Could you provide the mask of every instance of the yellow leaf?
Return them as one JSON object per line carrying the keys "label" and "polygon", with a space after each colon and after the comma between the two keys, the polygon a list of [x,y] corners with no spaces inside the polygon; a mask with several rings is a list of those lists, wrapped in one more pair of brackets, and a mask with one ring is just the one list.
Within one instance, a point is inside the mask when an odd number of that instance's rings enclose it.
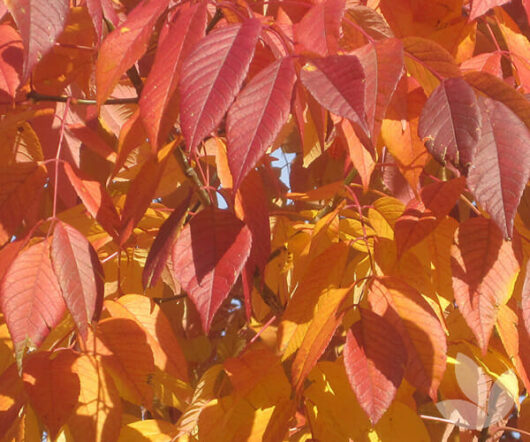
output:
{"label": "yellow leaf", "polygon": [[68,429],[76,441],[83,442],[103,442],[117,440],[120,430],[122,409],[119,394],[111,378],[104,370],[99,359],[89,355],[82,355],[76,361],[72,368],[74,372],[78,374],[80,382],[80,392],[78,404],[68,419]]}
{"label": "yellow leaf", "polygon": [[126,426],[122,427],[118,441],[121,442],[126,442],[138,440],[148,442],[163,442],[170,441],[176,433],[177,429],[174,425],[166,421],[154,419],[148,419],[127,424]]}

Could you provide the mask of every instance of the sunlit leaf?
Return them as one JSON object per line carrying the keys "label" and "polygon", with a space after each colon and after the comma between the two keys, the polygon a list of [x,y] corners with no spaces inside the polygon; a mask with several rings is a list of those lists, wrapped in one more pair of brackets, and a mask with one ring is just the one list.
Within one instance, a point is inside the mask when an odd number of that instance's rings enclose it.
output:
{"label": "sunlit leaf", "polygon": [[240,24],[229,25],[213,32],[199,42],[191,53],[183,62],[179,88],[180,92],[180,110],[182,130],[189,150],[194,151],[203,138],[216,128],[238,92],[242,84],[254,52],[255,45],[261,30],[261,23],[256,19],[249,19]]}
{"label": "sunlit leaf", "polygon": [[56,437],[60,429],[66,422],[76,405],[80,392],[80,381],[78,376],[72,369],[79,355],[71,350],[63,350],[58,352],[39,352],[31,355],[24,360],[22,379],[30,401],[35,410],[46,426],[52,438]]}
{"label": "sunlit leaf", "polygon": [[486,352],[500,304],[506,303],[510,296],[519,267],[510,243],[503,240],[501,232],[493,222],[484,218],[473,218],[461,224],[455,237],[456,244],[452,247],[452,259],[453,285],[455,300],[466,322],[474,334],[482,351]]}
{"label": "sunlit leaf", "polygon": [[246,175],[256,164],[275,139],[288,117],[290,107],[292,91],[296,77],[292,58],[288,57],[276,61],[256,75],[241,92],[227,114],[227,153],[230,169],[233,179],[233,190],[237,190]]}
{"label": "sunlit leaf", "polygon": [[81,233],[66,223],[59,221],[54,225],[54,233],[50,253],[52,261],[52,265],[62,292],[67,307],[74,319],[82,337],[86,338],[88,323],[99,316],[103,300],[103,272],[97,255],[93,247]]}
{"label": "sunlit leaf", "polygon": [[109,97],[121,77],[145,52],[155,23],[168,5],[168,0],[154,0],[147,2],[142,2],[129,14],[124,22],[104,39],[99,52],[96,67],[96,82],[97,102],[99,107]]}
{"label": "sunlit leaf", "polygon": [[505,238],[511,238],[513,234],[513,225],[516,211],[522,195],[530,176],[530,156],[526,153],[530,152],[530,131],[520,119],[503,103],[486,98],[481,98],[480,103],[482,114],[482,135],[477,146],[467,180],[470,188],[479,204],[488,212],[504,234]]}
{"label": "sunlit leaf", "polygon": [[347,334],[344,352],[344,362],[349,381],[361,405],[373,424],[377,423],[389,406],[394,398],[404,374],[407,358],[406,350],[397,331],[383,318],[368,310],[361,310],[361,320],[353,325]]}
{"label": "sunlit leaf", "polygon": [[53,269],[50,257],[50,243],[45,240],[22,251],[15,259],[4,276],[0,288],[0,304],[18,355],[22,353],[27,346],[39,346],[52,328],[58,324],[66,309],[59,284]]}

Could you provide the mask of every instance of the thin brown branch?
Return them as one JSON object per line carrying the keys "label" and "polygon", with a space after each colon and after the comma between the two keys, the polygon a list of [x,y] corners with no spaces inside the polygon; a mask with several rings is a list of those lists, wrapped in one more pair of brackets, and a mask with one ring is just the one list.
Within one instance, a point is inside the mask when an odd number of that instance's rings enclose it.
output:
{"label": "thin brown branch", "polygon": [[[35,91],[30,91],[27,95],[27,99],[30,99],[36,102],[62,102],[66,103],[69,99],[71,105],[96,105],[96,100],[91,99],[77,98],[69,96],[61,96],[42,94]],[[107,105],[116,105],[131,104],[138,103],[138,97],[134,97],[130,98],[108,99],[102,104]]]}

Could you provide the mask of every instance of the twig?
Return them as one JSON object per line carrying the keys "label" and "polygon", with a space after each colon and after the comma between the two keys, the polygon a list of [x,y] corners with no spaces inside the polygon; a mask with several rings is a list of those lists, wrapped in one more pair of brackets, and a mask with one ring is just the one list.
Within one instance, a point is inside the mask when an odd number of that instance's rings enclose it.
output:
{"label": "twig", "polygon": [[[97,100],[89,99],[78,98],[67,96],[61,96],[42,94],[35,91],[31,91],[27,94],[27,98],[37,102],[47,101],[52,102],[63,102],[65,103],[69,100],[71,104],[78,105],[95,105]],[[111,105],[134,104],[139,102],[137,96],[132,98],[107,99],[103,104],[106,105]]]}

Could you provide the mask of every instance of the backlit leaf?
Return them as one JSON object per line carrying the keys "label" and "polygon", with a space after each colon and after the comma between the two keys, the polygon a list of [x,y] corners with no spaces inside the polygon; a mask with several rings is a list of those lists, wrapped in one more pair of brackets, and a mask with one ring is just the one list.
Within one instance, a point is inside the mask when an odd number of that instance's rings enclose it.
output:
{"label": "backlit leaf", "polygon": [[227,153],[230,169],[233,179],[233,190],[237,190],[244,178],[260,159],[276,137],[289,116],[292,91],[296,77],[292,58],[287,57],[276,61],[252,78],[248,85],[243,89],[230,109],[227,116]]}
{"label": "backlit leaf", "polygon": [[157,283],[170,255],[176,233],[181,222],[188,209],[191,198],[191,193],[184,200],[171,214],[160,227],[158,234],[151,247],[144,267],[142,281],[144,288],[151,287]]}
{"label": "backlit leaf", "polygon": [[20,410],[26,401],[26,395],[22,381],[18,373],[17,365],[13,362],[4,372],[0,374],[0,391],[2,392],[0,395],[0,430],[1,434],[6,434],[17,417]]}
{"label": "backlit leaf", "polygon": [[123,23],[106,37],[101,46],[98,56],[96,67],[96,94],[98,107],[102,104],[110,95],[123,74],[144,54],[153,31],[153,27],[160,16],[168,6],[168,0],[152,0],[147,2],[141,2],[127,17]]}
{"label": "backlit leaf", "polygon": [[21,163],[5,167],[0,167],[0,244],[3,244],[10,239],[19,227],[30,205],[39,194],[39,192],[44,184],[46,179],[46,170],[44,166],[39,166],[34,163]]}
{"label": "backlit leaf", "polygon": [[323,58],[315,58],[308,61],[301,71],[300,77],[302,82],[320,104],[328,110],[353,122],[360,126],[364,133],[368,135],[368,127],[364,105],[365,89],[365,74],[362,66],[357,57],[350,55],[334,55]]}
{"label": "backlit leaf", "polygon": [[429,97],[421,112],[418,128],[418,134],[423,140],[430,153],[443,164],[448,161],[461,170],[466,171],[472,161],[474,149],[480,139],[481,131],[481,115],[474,92],[470,86],[461,78],[450,78],[442,82]]}
{"label": "backlit leaf", "polygon": [[406,250],[418,243],[430,234],[450,211],[454,206],[465,187],[465,182],[464,178],[458,178],[447,182],[434,183],[424,187],[420,192],[420,199],[413,199],[407,205],[404,212],[397,220],[395,226],[395,235],[398,254],[399,256]]}
{"label": "backlit leaf", "polygon": [[200,316],[202,326],[205,333],[209,331],[214,315],[228,295],[243,267],[249,255],[252,242],[250,230],[246,225],[229,212],[215,209],[205,209],[191,219],[178,236],[172,253],[173,269],[175,276],[194,304]]}
{"label": "backlit leaf", "polygon": [[18,355],[22,353],[27,346],[39,346],[52,328],[58,324],[66,310],[60,287],[53,269],[50,257],[50,245],[48,241],[43,241],[27,248],[16,257],[6,273],[0,287],[0,304]]}
{"label": "backlit leaf", "polygon": [[118,231],[120,222],[118,213],[106,189],[97,181],[86,177],[82,177],[80,172],[73,169],[68,162],[63,164],[65,173],[73,187],[89,213],[94,217],[109,234],[116,238],[118,235]]}
{"label": "backlit leaf", "polygon": [[240,24],[229,25],[211,33],[200,41],[192,52],[183,62],[179,88],[180,92],[180,110],[182,130],[189,150],[194,151],[199,143],[218,125],[239,91],[248,70],[261,29],[261,23],[256,19],[249,19]]}
{"label": "backlit leaf", "polygon": [[368,44],[356,50],[353,54],[357,56],[363,67],[366,81],[365,86],[365,97],[367,121],[371,136],[375,143],[379,135],[383,118],[385,117],[386,111],[399,80],[402,76],[404,64],[403,59],[403,46],[400,40],[396,39],[387,39],[381,41]]}
{"label": "backlit leaf", "polygon": [[471,0],[471,10],[469,19],[474,20],[482,15],[486,13],[491,9],[496,6],[500,6],[508,2],[510,0]]}
{"label": "backlit leaf", "polygon": [[150,138],[151,143],[155,148],[164,143],[171,126],[176,120],[178,109],[178,92],[177,88],[182,64],[182,60],[186,58],[197,43],[204,35],[207,17],[206,2],[202,2],[194,5],[184,4],[171,19],[168,30],[159,43],[156,57],[148,77],[145,83],[139,103],[140,107],[140,114]]}
{"label": "backlit leaf", "polygon": [[467,324],[474,334],[482,351],[486,353],[487,348],[500,304],[506,304],[511,294],[519,266],[510,243],[503,240],[501,232],[493,221],[482,218],[472,218],[460,224],[452,251],[453,285],[455,300]]}
{"label": "backlit leaf", "polygon": [[361,312],[361,320],[353,325],[347,334],[344,352],[344,362],[349,381],[361,405],[373,424],[377,423],[392,402],[403,377],[407,360],[407,353],[399,334],[384,318],[364,308]]}
{"label": "backlit leaf", "polygon": [[443,47],[431,40],[418,37],[407,37],[402,40],[405,51],[405,63],[407,70],[420,84],[423,88],[427,95],[432,93],[440,83],[440,76],[447,77],[456,77],[460,76],[459,68],[450,53],[446,51]]}
{"label": "backlit leaf", "polygon": [[22,82],[25,82],[29,77],[34,67],[53,46],[57,38],[63,30],[69,10],[69,2],[66,0],[50,0],[44,3],[38,0],[8,0],[6,4],[18,27],[24,44],[24,64],[22,78]]}
{"label": "backlit leaf", "polygon": [[99,357],[110,372],[121,394],[129,401],[150,408],[153,400],[153,391],[148,379],[153,375],[155,370],[153,353],[147,341],[146,333],[137,322],[131,319],[123,318],[109,318],[99,322],[95,336],[90,335],[86,341],[87,349]]}
{"label": "backlit leaf", "polygon": [[78,402],[68,420],[68,428],[76,441],[87,442],[112,442],[117,440],[120,432],[122,409],[122,403],[117,389],[110,375],[104,370],[100,359],[92,355],[82,354],[75,362],[72,367],[72,371],[78,375],[80,389]]}
{"label": "backlit leaf", "polygon": [[47,428],[51,437],[55,438],[59,431],[74,409],[80,393],[80,382],[79,378],[72,368],[78,356],[73,350],[63,350],[56,352],[38,352],[27,357],[24,361],[22,377],[27,394],[33,407]]}
{"label": "backlit leaf", "polygon": [[115,301],[105,301],[105,305],[112,316],[134,320],[145,331],[148,343],[153,352],[154,361],[155,365],[163,371],[185,381],[188,381],[187,363],[179,343],[172,328],[171,324],[162,310],[151,300],[147,297],[142,295],[125,295]]}
{"label": "backlit leaf", "polygon": [[373,311],[386,320],[397,330],[407,350],[408,360],[405,376],[410,383],[428,394],[432,398],[436,398],[437,391],[445,371],[447,346],[445,334],[439,320],[426,300],[413,288],[399,279],[386,277],[379,279],[374,279],[371,284],[368,299]]}
{"label": "backlit leaf", "polygon": [[10,25],[0,25],[0,97],[2,97],[2,101],[7,101],[6,98],[14,98],[17,90],[21,82],[23,63],[23,48],[20,36]]}
{"label": "backlit leaf", "polygon": [[295,25],[294,31],[296,42],[301,44],[306,51],[312,52],[322,56],[332,55],[337,52],[341,21],[344,14],[345,0],[330,0],[325,2],[317,3],[306,13],[300,22]]}
{"label": "backlit leaf", "polygon": [[513,234],[513,225],[516,212],[522,195],[530,176],[530,131],[520,119],[503,103],[482,97],[479,101],[482,113],[482,135],[477,145],[467,182],[477,201],[491,216],[503,233],[506,238],[511,238]]}
{"label": "backlit leaf", "polygon": [[71,314],[82,337],[86,338],[88,324],[99,316],[103,300],[103,271],[96,252],[85,236],[68,224],[59,221],[54,225],[53,237],[50,254],[51,254],[52,265],[62,292],[66,305]]}

